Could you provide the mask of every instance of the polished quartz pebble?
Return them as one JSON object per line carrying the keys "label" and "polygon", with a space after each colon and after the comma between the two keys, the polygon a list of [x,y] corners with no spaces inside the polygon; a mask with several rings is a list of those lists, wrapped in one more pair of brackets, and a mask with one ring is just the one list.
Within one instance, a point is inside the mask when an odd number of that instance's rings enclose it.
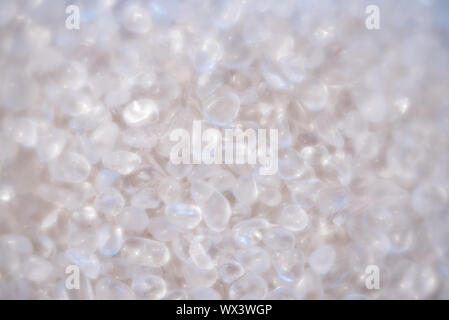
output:
{"label": "polished quartz pebble", "polygon": [[210,71],[214,69],[218,61],[222,58],[223,54],[223,50],[222,46],[216,39],[212,38],[206,38],[199,41],[196,47],[191,54],[191,58],[193,65],[198,72],[205,72]]}
{"label": "polished quartz pebble", "polygon": [[309,218],[306,211],[299,205],[286,205],[282,210],[279,216],[278,221],[280,225],[289,230],[294,232],[299,231],[303,231],[307,227],[309,222]]}
{"label": "polished quartz pebble", "polygon": [[424,184],[414,189],[412,197],[412,206],[418,213],[422,214],[431,213],[433,214],[441,212],[446,207],[447,203],[447,192],[442,186],[429,184]]}
{"label": "polished quartz pebble", "polygon": [[253,218],[244,220],[235,225],[232,229],[234,240],[237,244],[243,247],[251,246],[255,245],[262,240],[263,236],[263,230],[269,227],[269,223],[266,219],[260,218]]}
{"label": "polished quartz pebble", "polygon": [[240,110],[240,100],[236,93],[228,92],[221,95],[215,96],[205,103],[203,111],[204,111],[205,119],[209,121],[211,124],[219,126],[227,126],[234,122],[238,115]]}
{"label": "polished quartz pebble", "polygon": [[302,253],[296,249],[289,249],[275,252],[272,254],[273,266],[277,274],[284,282],[291,283],[298,280],[303,276],[304,266],[304,259]]}
{"label": "polished quartz pebble", "polygon": [[95,254],[91,252],[91,250],[80,248],[72,248],[65,251],[65,255],[71,263],[78,266],[85,276],[91,279],[95,279],[99,277],[101,267],[100,262],[98,258]]}
{"label": "polished quartz pebble", "polygon": [[221,193],[215,190],[208,198],[198,204],[201,209],[203,219],[207,226],[212,230],[218,232],[223,231],[227,227],[229,220],[231,216],[231,208],[228,199]]}
{"label": "polished quartz pebble", "polygon": [[263,235],[263,241],[266,247],[270,248],[272,250],[279,251],[292,249],[296,243],[296,239],[293,233],[283,228],[277,227],[273,227],[266,230]]}
{"label": "polished quartz pebble", "polygon": [[91,167],[89,163],[85,157],[78,153],[70,152],[63,155],[57,159],[53,161],[50,165],[50,173],[54,181],[58,181],[70,183],[80,183],[86,180],[90,173]]}
{"label": "polished quartz pebble", "polygon": [[217,247],[213,240],[201,235],[199,235],[192,239],[190,243],[189,250],[189,254],[191,259],[198,268],[203,269],[212,269],[216,267],[217,263],[218,254],[219,252]]}
{"label": "polished quartz pebble", "polygon": [[38,156],[41,161],[50,161],[56,158],[60,155],[64,148],[67,140],[66,134],[63,130],[59,129],[52,128],[45,131],[45,132],[38,134],[38,142],[40,146],[36,150]]}
{"label": "polished quartz pebble", "polygon": [[103,165],[107,168],[115,171],[122,175],[127,175],[131,173],[137,169],[141,165],[142,161],[141,157],[138,154],[127,151],[120,150],[105,154],[103,157]]}
{"label": "polished quartz pebble", "polygon": [[7,136],[11,137],[11,139],[15,141],[21,145],[29,148],[35,146],[37,139],[37,132],[36,123],[30,119],[24,118],[14,119],[10,118],[3,121],[3,125],[2,127]]}
{"label": "polished quartz pebble", "polygon": [[200,223],[202,219],[202,215],[201,210],[198,206],[182,203],[174,203],[172,204],[168,204],[165,209],[165,214],[170,222],[177,226],[181,228],[189,229],[193,229]]}
{"label": "polished quartz pebble", "polygon": [[271,259],[269,253],[264,249],[260,247],[255,246],[255,247],[240,249],[235,253],[235,258],[244,266],[245,270],[255,273],[262,273],[266,272],[270,269],[271,263]]}
{"label": "polished quartz pebble", "polygon": [[231,283],[233,282],[245,274],[245,270],[242,265],[238,262],[233,260],[230,260],[220,266],[218,270],[220,280],[221,280],[226,283]]}
{"label": "polished quartz pebble", "polygon": [[326,274],[331,270],[334,265],[335,260],[336,256],[336,253],[333,247],[329,245],[323,245],[312,252],[308,258],[308,262],[313,271],[320,275]]}
{"label": "polished quartz pebble", "polygon": [[153,209],[158,207],[160,203],[160,201],[157,195],[157,192],[152,188],[143,188],[134,194],[131,199],[131,203],[134,207],[138,208],[147,209]]}
{"label": "polished quartz pebble", "polygon": [[15,194],[14,190],[10,185],[4,184],[0,184],[0,201],[4,203],[6,203],[10,201],[14,198]]}
{"label": "polished quartz pebble", "polygon": [[131,284],[131,288],[135,293],[138,298],[153,300],[158,300],[163,299],[166,293],[167,289],[165,281],[160,277],[155,275],[149,274],[143,275],[138,275],[134,277]]}
{"label": "polished quartz pebble", "polygon": [[27,279],[33,282],[42,282],[46,280],[51,274],[53,270],[53,265],[48,261],[38,256],[30,256],[26,261],[24,266],[25,270],[25,274]]}
{"label": "polished quartz pebble", "polygon": [[118,217],[118,220],[121,226],[127,231],[133,233],[141,233],[147,228],[149,224],[149,220],[148,216],[144,210],[139,208],[131,207],[127,207],[123,209]]}
{"label": "polished quartz pebble", "polygon": [[132,265],[137,265],[151,267],[159,267],[165,265],[170,259],[170,253],[167,247],[164,243],[150,239],[137,237],[126,239],[121,250],[121,255],[123,259],[127,262]]}
{"label": "polished quartz pebble", "polygon": [[144,34],[151,30],[152,25],[152,21],[150,13],[145,8],[141,2],[133,0],[125,3],[122,13],[122,24],[125,29],[130,32],[138,34]]}
{"label": "polished quartz pebble", "polygon": [[220,294],[215,290],[207,287],[208,288],[197,288],[193,289],[190,293],[190,297],[194,300],[219,300],[222,298]]}
{"label": "polished quartz pebble", "polygon": [[130,126],[141,126],[145,124],[145,123],[157,121],[159,118],[159,111],[156,103],[151,100],[145,99],[133,101],[124,108],[123,113],[123,121]]}
{"label": "polished quartz pebble", "polygon": [[136,298],[134,293],[130,287],[124,283],[118,280],[108,277],[103,277],[96,282],[95,287],[95,294],[97,299],[102,300],[133,300]]}
{"label": "polished quartz pebble", "polygon": [[196,266],[192,261],[187,261],[189,262],[183,264],[182,269],[182,273],[187,285],[190,287],[212,287],[216,282],[218,278],[218,274],[217,269],[213,268],[214,269],[201,269]]}
{"label": "polished quartz pebble", "polygon": [[153,238],[159,241],[165,242],[174,240],[178,234],[179,228],[175,225],[169,222],[165,216],[157,216],[149,219],[147,231],[151,234]]}
{"label": "polished quartz pebble", "polygon": [[323,110],[328,102],[328,95],[329,95],[327,86],[319,80],[315,79],[306,79],[304,83],[301,84],[301,88],[302,88],[300,96],[300,100],[309,111],[316,112]]}
{"label": "polished quartz pebble", "polygon": [[118,226],[105,225],[99,230],[98,239],[98,249],[100,253],[106,256],[113,256],[117,254],[120,250],[124,240],[124,233],[122,227]]}
{"label": "polished quartz pebble", "polygon": [[257,184],[255,180],[252,176],[241,176],[238,180],[233,189],[233,194],[241,203],[245,204],[250,205],[257,201],[258,193]]}
{"label": "polished quartz pebble", "polygon": [[96,196],[94,202],[94,206],[98,211],[107,215],[115,216],[119,214],[123,208],[125,204],[125,200],[122,195],[117,189],[113,188],[109,188],[104,190]]}
{"label": "polished quartz pebble", "polygon": [[263,299],[267,293],[268,289],[266,281],[260,276],[250,273],[233,282],[229,288],[228,295],[229,299],[236,300],[250,300]]}

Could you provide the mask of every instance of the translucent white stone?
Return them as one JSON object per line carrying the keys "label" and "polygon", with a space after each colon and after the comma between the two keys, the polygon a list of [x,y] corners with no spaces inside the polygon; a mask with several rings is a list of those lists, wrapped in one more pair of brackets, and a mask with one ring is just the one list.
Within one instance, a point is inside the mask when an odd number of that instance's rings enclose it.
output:
{"label": "translucent white stone", "polygon": [[218,11],[217,15],[216,22],[220,28],[227,29],[231,27],[236,24],[240,17],[245,5],[245,2],[240,0],[232,0],[219,3]]}
{"label": "translucent white stone", "polygon": [[245,271],[243,267],[239,262],[231,260],[225,263],[220,266],[218,271],[219,273],[219,277],[223,282],[227,283],[231,283],[238,279],[239,278],[244,275]]}
{"label": "translucent white stone", "polygon": [[179,229],[177,226],[169,222],[165,216],[155,216],[157,217],[150,218],[148,226],[148,232],[152,235],[154,239],[165,242],[168,241],[172,241],[178,235]]}
{"label": "translucent white stone", "polygon": [[305,64],[304,60],[300,57],[294,56],[285,56],[280,59],[279,64],[282,71],[289,81],[294,82],[292,83],[297,83],[303,80],[305,76],[306,71],[305,70]]}
{"label": "translucent white stone", "polygon": [[359,102],[357,106],[361,114],[366,121],[374,123],[379,123],[383,121],[387,115],[388,109],[388,105],[383,96],[376,95],[374,96],[368,97]]}
{"label": "translucent white stone", "polygon": [[39,93],[39,89],[35,83],[24,73],[13,73],[7,75],[6,79],[2,82],[1,91],[1,100],[2,102],[1,107],[13,112],[20,111],[31,107],[35,103]]}
{"label": "translucent white stone", "polygon": [[25,266],[25,273],[27,279],[33,282],[42,282],[46,280],[51,274],[53,270],[53,265],[46,260],[38,256],[31,256],[26,259]]}
{"label": "translucent white stone", "polygon": [[84,226],[89,226],[96,225],[99,221],[99,217],[97,211],[94,207],[90,206],[84,206],[78,210],[74,211],[72,215],[72,220],[76,222],[78,224]]}
{"label": "translucent white stone", "polygon": [[218,61],[222,58],[223,54],[223,50],[222,46],[218,41],[213,38],[206,38],[203,40],[201,40],[193,50],[191,54],[193,65],[198,72],[205,72],[210,71],[214,69]]}
{"label": "translucent white stone", "polygon": [[190,292],[190,295],[193,300],[221,300],[221,295],[215,290],[211,288],[196,288]]}
{"label": "translucent white stone", "polygon": [[232,229],[234,241],[239,245],[245,247],[257,245],[257,243],[261,241],[263,237],[263,230],[269,227],[269,223],[266,219],[260,218],[254,218],[250,219],[244,220],[235,225]]}
{"label": "translucent white stone", "polygon": [[137,1],[131,1],[127,2],[122,10],[122,24],[127,31],[134,33],[140,34],[144,34],[148,32],[152,27],[152,21],[151,16],[147,8]]}
{"label": "translucent white stone", "polygon": [[126,231],[131,232],[140,233],[144,231],[148,227],[149,223],[149,219],[145,211],[142,209],[132,207],[124,208],[118,217],[118,220],[120,224]]}
{"label": "translucent white stone", "polygon": [[85,157],[81,154],[72,152],[69,152],[64,154],[60,157],[52,162],[50,168],[50,172],[51,176],[54,181],[58,181],[70,183],[80,183],[86,180],[90,173],[91,167],[89,163]]}
{"label": "translucent white stone", "polygon": [[276,90],[286,90],[288,87],[288,82],[283,75],[280,70],[273,65],[268,63],[262,63],[261,66],[261,73],[264,79],[269,86]]}
{"label": "translucent white stone", "polygon": [[115,216],[119,214],[123,208],[125,204],[125,200],[121,194],[117,189],[113,188],[109,188],[104,190],[95,197],[94,204],[95,207],[98,211],[107,215]]}
{"label": "translucent white stone", "polygon": [[158,138],[154,133],[148,131],[144,128],[136,127],[130,127],[123,131],[121,138],[124,143],[131,147],[142,149],[150,149],[157,145]]}
{"label": "translucent white stone", "polygon": [[159,117],[159,111],[156,103],[151,100],[147,99],[143,99],[141,100],[136,100],[130,103],[126,106],[123,111],[123,121],[130,126],[140,126],[150,122],[158,121]]}
{"label": "translucent white stone", "polygon": [[340,211],[346,206],[348,202],[348,198],[346,193],[344,189],[331,187],[329,188],[325,188],[319,191],[318,202],[321,213],[328,215],[332,215]]}
{"label": "translucent white stone", "polygon": [[278,221],[280,225],[289,230],[294,231],[303,231],[307,227],[309,222],[309,218],[305,210],[299,205],[286,205],[282,210],[279,216]]}
{"label": "translucent white stone", "polygon": [[302,253],[295,249],[291,249],[289,250],[284,250],[276,252],[272,256],[274,268],[277,274],[283,281],[288,283],[293,282],[299,280],[303,276],[304,264],[304,259]]}
{"label": "translucent white stone", "polygon": [[122,282],[109,277],[104,277],[97,281],[95,287],[95,295],[96,299],[103,300],[135,300],[135,294],[129,286]]}
{"label": "translucent white stone", "polygon": [[141,165],[142,161],[141,157],[138,154],[127,151],[121,151],[116,151],[106,154],[103,158],[103,165],[107,168],[115,171],[123,175],[127,175],[131,173],[137,169]]}
{"label": "translucent white stone", "polygon": [[238,115],[240,110],[240,101],[239,97],[235,94],[231,92],[229,92],[216,96],[206,102],[203,109],[205,119],[207,119],[211,124],[221,126],[227,126],[234,122]]}
{"label": "translucent white stone", "polygon": [[308,263],[314,272],[321,275],[326,274],[331,270],[334,265],[336,255],[335,251],[332,246],[328,245],[323,245],[312,252],[308,259]]}
{"label": "translucent white stone", "polygon": [[0,184],[0,202],[6,203],[10,201],[14,198],[15,194],[14,189],[9,185],[4,184]]}
{"label": "translucent white stone", "polygon": [[194,263],[190,261],[190,262],[183,264],[182,269],[182,273],[186,282],[189,287],[210,287],[214,285],[218,278],[218,274],[216,268],[210,269],[201,269],[197,267]]}
{"label": "translucent white stone", "polygon": [[267,293],[266,298],[268,300],[297,300],[297,298],[295,292],[292,288],[286,287],[277,287],[277,288]]}
{"label": "translucent white stone", "polygon": [[296,243],[296,239],[293,233],[283,228],[277,227],[273,227],[266,230],[263,235],[263,241],[266,246],[271,249],[277,251],[288,250],[294,247]]}
{"label": "translucent white stone", "polygon": [[320,81],[315,79],[308,79],[302,84],[299,93],[300,100],[309,111],[316,112],[323,110],[326,106],[328,102],[328,90],[327,86]]}
{"label": "translucent white stone", "polygon": [[73,248],[65,251],[65,255],[69,260],[72,263],[78,266],[85,276],[91,279],[95,279],[99,276],[101,267],[98,257],[89,250],[84,249],[80,248]]}
{"label": "translucent white stone", "polygon": [[14,119],[10,118],[3,121],[3,129],[5,133],[15,141],[21,145],[25,147],[34,147],[37,141],[37,130],[35,122],[29,119],[24,118]]}
{"label": "translucent white stone", "polygon": [[165,265],[170,259],[170,253],[168,249],[164,243],[150,239],[134,237],[126,240],[121,250],[121,254],[124,260],[128,263],[134,265],[138,265],[150,267],[159,267]]}
{"label": "translucent white stone", "polygon": [[412,199],[412,205],[414,210],[421,214],[433,214],[438,213],[443,211],[447,204],[447,192],[442,186],[438,185],[426,184],[422,184],[417,187],[413,192]]}
{"label": "translucent white stone", "polygon": [[182,203],[174,203],[172,204],[168,204],[165,209],[165,214],[170,222],[177,226],[181,228],[189,229],[193,229],[200,223],[202,219],[202,215],[201,210],[198,206]]}
{"label": "translucent white stone", "polygon": [[161,200],[166,203],[170,203],[180,201],[182,197],[182,193],[183,191],[179,182],[177,179],[171,177],[167,177],[163,179],[161,179],[161,180],[158,187],[158,195]]}
{"label": "translucent white stone", "polygon": [[204,202],[198,203],[202,213],[203,219],[207,226],[213,231],[219,232],[224,230],[227,226],[231,215],[231,208],[228,200],[219,191],[214,191]]}
{"label": "translucent white stone", "polygon": [[152,300],[158,300],[163,299],[165,295],[167,290],[165,281],[160,277],[155,275],[149,274],[143,275],[138,275],[133,278],[131,286],[132,290],[134,291],[138,298],[142,298]]}
{"label": "translucent white stone", "polygon": [[212,269],[216,267],[217,263],[218,253],[218,249],[212,239],[201,235],[200,235],[193,238],[190,243],[189,250],[190,257],[196,266],[201,269]]}
{"label": "translucent white stone", "polygon": [[48,161],[52,160],[56,158],[60,155],[63,150],[66,143],[67,138],[65,132],[62,130],[53,128],[44,132],[39,135],[38,140],[39,146],[36,148],[37,154],[41,161]]}
{"label": "translucent white stone", "polygon": [[174,290],[168,291],[166,295],[165,296],[164,300],[187,300],[188,296],[186,292],[184,290],[180,289],[176,290]]}
{"label": "translucent white stone", "polygon": [[260,247],[249,247],[251,248],[239,249],[235,254],[236,259],[244,266],[245,270],[250,271],[254,273],[262,273],[266,272],[270,269],[271,263],[271,258],[268,252]]}
{"label": "translucent white stone", "polygon": [[267,293],[268,289],[266,281],[260,276],[252,274],[248,274],[235,281],[230,287],[228,293],[229,298],[233,300],[256,300],[263,299]]}
{"label": "translucent white stone", "polygon": [[111,188],[114,184],[120,178],[119,174],[114,171],[107,169],[102,169],[102,170],[98,172],[95,178],[95,187],[100,191]]}
{"label": "translucent white stone", "polygon": [[33,251],[33,246],[31,242],[27,237],[17,234],[5,234],[0,237],[0,244],[1,248],[13,252],[20,254],[24,254],[28,255],[32,253]]}
{"label": "translucent white stone", "polygon": [[123,228],[119,226],[115,226],[105,225],[99,230],[98,235],[98,248],[100,253],[106,256],[113,256],[117,254],[120,250],[124,240],[124,235]]}
{"label": "translucent white stone", "polygon": [[252,176],[242,176],[238,179],[237,183],[233,189],[233,194],[241,203],[249,205],[253,204],[257,199],[258,195],[258,191],[257,184],[255,180]]}
{"label": "translucent white stone", "polygon": [[157,192],[152,188],[143,188],[133,195],[131,199],[131,203],[134,207],[138,208],[147,209],[153,209],[158,207],[160,203],[160,201],[157,196]]}

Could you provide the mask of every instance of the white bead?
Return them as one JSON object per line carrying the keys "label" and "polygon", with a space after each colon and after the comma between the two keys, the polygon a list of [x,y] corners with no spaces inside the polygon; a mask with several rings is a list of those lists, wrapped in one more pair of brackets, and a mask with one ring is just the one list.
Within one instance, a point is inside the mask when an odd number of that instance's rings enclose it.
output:
{"label": "white bead", "polygon": [[314,250],[309,257],[308,262],[313,271],[320,275],[327,274],[331,270],[333,266],[335,261],[336,255],[335,251],[332,246],[328,245],[324,245]]}
{"label": "white bead", "polygon": [[136,237],[127,239],[123,245],[121,252],[123,259],[130,264],[134,265],[138,265],[150,267],[159,267],[165,265],[170,259],[170,253],[166,245],[161,242],[149,239]]}

